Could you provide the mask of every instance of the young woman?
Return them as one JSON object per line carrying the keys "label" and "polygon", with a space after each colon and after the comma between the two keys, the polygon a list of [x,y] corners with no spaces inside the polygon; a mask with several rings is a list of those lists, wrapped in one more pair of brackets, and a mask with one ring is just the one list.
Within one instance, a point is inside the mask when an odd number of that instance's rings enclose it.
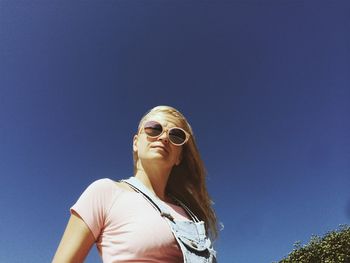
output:
{"label": "young woman", "polygon": [[217,237],[217,222],[206,187],[204,166],[197,148],[191,127],[183,115],[177,110],[168,106],[157,106],[149,111],[140,121],[137,133],[133,139],[134,176],[126,180],[115,182],[109,179],[101,179],[94,182],[86,189],[71,209],[71,216],[61,241],[52,262],[83,262],[91,247],[95,242],[104,263],[119,262],[216,262],[215,252],[212,246],[211,240]]}

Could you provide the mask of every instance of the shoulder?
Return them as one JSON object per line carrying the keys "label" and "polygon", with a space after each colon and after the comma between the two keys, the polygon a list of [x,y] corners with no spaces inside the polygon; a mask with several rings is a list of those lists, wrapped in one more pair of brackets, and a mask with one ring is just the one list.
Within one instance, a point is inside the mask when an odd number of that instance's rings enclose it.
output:
{"label": "shoulder", "polygon": [[98,197],[109,197],[115,195],[118,191],[119,193],[119,189],[116,185],[116,182],[108,178],[103,178],[94,181],[88,185],[83,194],[84,195]]}
{"label": "shoulder", "polygon": [[122,195],[125,190],[118,186],[118,183],[108,178],[103,178],[94,181],[88,185],[80,196],[78,200],[74,206],[87,207],[90,209],[94,206],[96,209],[103,208],[107,211],[112,203],[116,200],[118,196]]}
{"label": "shoulder", "polygon": [[108,178],[102,178],[94,181],[88,186],[88,188],[92,188],[96,189],[105,190],[113,188],[113,186],[115,187],[116,182]]}
{"label": "shoulder", "polygon": [[104,193],[110,193],[128,191],[133,191],[129,186],[124,183],[119,181],[115,181],[109,178],[101,178],[103,179],[99,179],[92,182],[87,188],[88,191],[92,191]]}

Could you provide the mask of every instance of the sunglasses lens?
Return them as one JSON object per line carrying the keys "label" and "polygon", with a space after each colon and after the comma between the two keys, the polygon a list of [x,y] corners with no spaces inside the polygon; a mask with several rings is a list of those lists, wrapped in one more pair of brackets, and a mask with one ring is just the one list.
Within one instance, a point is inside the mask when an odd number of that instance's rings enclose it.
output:
{"label": "sunglasses lens", "polygon": [[[169,129],[168,136],[169,136],[169,140],[175,145],[180,145],[184,144],[187,138],[185,131],[179,128],[174,127],[174,128]],[[155,138],[161,135],[163,131],[163,128],[161,124],[155,121],[149,121],[144,124],[144,130],[147,135],[147,136]]]}
{"label": "sunglasses lens", "polygon": [[176,128],[174,128],[169,130],[169,139],[172,143],[176,145],[180,145],[184,143],[186,139],[186,135],[184,131],[180,129]]}
{"label": "sunglasses lens", "polygon": [[151,137],[155,137],[161,134],[162,132],[162,126],[158,123],[154,121],[149,121],[144,124],[144,130],[147,135]]}

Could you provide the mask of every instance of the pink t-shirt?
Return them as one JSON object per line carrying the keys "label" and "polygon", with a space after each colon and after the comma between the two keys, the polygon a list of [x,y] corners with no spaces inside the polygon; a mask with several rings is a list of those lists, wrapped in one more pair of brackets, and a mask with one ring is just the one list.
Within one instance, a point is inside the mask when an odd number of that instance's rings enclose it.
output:
{"label": "pink t-shirt", "polygon": [[[71,208],[71,212],[74,211],[83,219],[93,234],[96,240],[96,245],[104,263],[125,262],[183,262],[182,253],[165,219],[160,216],[159,211],[154,208],[140,193],[123,189],[110,179],[105,178],[93,182],[82,194],[78,200]],[[180,207],[172,204],[166,203],[173,217],[180,220],[188,220],[186,212]]]}

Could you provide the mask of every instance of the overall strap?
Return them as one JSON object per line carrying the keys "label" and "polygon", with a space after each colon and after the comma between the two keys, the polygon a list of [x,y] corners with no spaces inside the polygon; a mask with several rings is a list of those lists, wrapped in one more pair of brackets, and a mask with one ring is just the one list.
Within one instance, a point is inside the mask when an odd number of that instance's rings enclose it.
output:
{"label": "overall strap", "polygon": [[175,197],[171,195],[171,198],[183,208],[192,219],[195,222],[200,222],[200,221],[194,213],[181,201]]}
{"label": "overall strap", "polygon": [[211,246],[210,240],[201,236],[206,234],[205,233],[203,221],[199,222],[197,218],[189,208],[179,200],[175,198],[174,199],[178,204],[182,206],[185,211],[191,216],[193,221],[179,221],[175,220],[162,200],[161,200],[143,184],[140,180],[135,177],[130,177],[129,179],[121,181],[126,183],[137,192],[142,194],[145,198],[154,208],[160,212],[160,215],[169,220],[166,220],[179,245],[183,255],[184,262],[202,262],[204,263],[215,262],[215,252]]}
{"label": "overall strap", "polygon": [[155,209],[159,211],[162,217],[166,217],[172,221],[174,220],[173,216],[172,216],[167,208],[160,199],[145,186],[144,186],[142,182],[135,177],[129,177],[131,178],[125,180],[121,180],[121,181],[126,183],[137,192],[141,193],[151,204]]}

